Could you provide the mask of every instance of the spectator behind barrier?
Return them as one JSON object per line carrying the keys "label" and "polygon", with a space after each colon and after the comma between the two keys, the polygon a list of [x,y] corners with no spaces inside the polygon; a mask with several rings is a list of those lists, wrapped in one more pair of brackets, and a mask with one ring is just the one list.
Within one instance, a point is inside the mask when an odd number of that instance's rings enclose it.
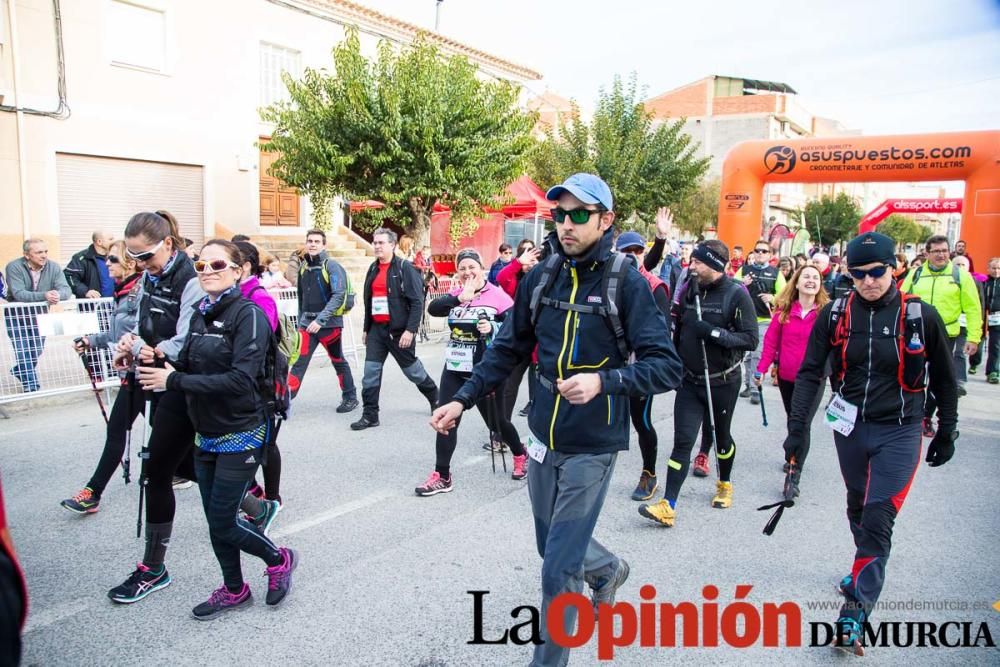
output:
{"label": "spectator behind barrier", "polygon": [[[71,290],[59,265],[47,258],[48,249],[46,242],[38,238],[29,238],[23,242],[23,257],[10,262],[5,269],[8,281],[8,300],[12,302],[47,304],[52,305],[71,297]],[[36,315],[48,308],[43,305],[31,312],[16,308],[4,309],[4,323],[14,351],[16,365],[9,371],[22,385],[23,392],[33,392],[40,388],[36,370],[38,360],[44,349],[45,338],[39,335]]]}
{"label": "spectator behind barrier", "polygon": [[104,231],[93,231],[92,236],[92,244],[85,249],[75,254],[67,265],[64,272],[68,284],[72,293],[79,299],[94,299],[114,296],[114,280],[110,277],[105,259],[113,240],[113,235]]}

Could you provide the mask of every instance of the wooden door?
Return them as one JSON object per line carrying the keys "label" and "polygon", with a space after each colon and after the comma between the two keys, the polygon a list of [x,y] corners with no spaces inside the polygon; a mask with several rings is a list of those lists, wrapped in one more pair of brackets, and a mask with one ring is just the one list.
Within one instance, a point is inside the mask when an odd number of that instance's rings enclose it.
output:
{"label": "wooden door", "polygon": [[[276,177],[270,174],[270,167],[279,156],[275,153],[261,151],[259,157],[259,182],[260,216],[259,221],[261,226],[299,226],[299,192]],[[261,138],[261,143],[265,143],[267,138]]]}

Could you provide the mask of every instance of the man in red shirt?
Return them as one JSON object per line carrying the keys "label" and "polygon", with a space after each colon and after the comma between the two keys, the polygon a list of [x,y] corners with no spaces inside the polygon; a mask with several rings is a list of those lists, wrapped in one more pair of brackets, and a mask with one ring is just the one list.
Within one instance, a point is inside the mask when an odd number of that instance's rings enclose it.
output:
{"label": "man in red shirt", "polygon": [[379,399],[383,365],[390,353],[409,380],[414,383],[434,410],[438,399],[438,389],[415,354],[416,337],[424,307],[422,280],[419,272],[411,263],[394,255],[398,236],[391,230],[382,227],[374,232],[372,244],[376,259],[368,270],[364,287],[365,312],[362,339],[366,346],[366,356],[362,386],[363,415],[359,420],[351,424],[352,430],[361,430],[379,425]]}

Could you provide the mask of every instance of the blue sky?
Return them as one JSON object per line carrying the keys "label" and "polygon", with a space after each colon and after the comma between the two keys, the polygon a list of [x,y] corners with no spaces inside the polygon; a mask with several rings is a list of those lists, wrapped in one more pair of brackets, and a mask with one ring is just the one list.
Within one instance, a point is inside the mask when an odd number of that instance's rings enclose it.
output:
{"label": "blue sky", "polygon": [[[542,72],[545,80],[528,84],[533,91],[551,90],[591,107],[599,86],[634,71],[650,97],[712,73],[785,82],[798,91],[801,104],[812,113],[840,120],[845,126],[873,134],[1000,128],[1000,0],[899,1],[822,0],[806,2],[799,0],[671,2],[667,0],[444,0],[441,9],[441,33]],[[369,7],[432,29],[436,0],[356,0]]]}

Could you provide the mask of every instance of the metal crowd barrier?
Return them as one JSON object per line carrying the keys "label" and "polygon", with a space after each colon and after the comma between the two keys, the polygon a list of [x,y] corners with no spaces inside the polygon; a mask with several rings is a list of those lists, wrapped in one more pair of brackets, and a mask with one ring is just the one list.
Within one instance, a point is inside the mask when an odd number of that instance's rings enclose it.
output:
{"label": "metal crowd barrier", "polygon": [[[112,298],[67,300],[51,306],[46,303],[0,303],[0,311],[4,324],[0,337],[0,405],[26,399],[92,390],[89,367],[99,389],[108,390],[119,385],[119,377],[112,367],[112,353],[110,348],[90,351],[81,357],[73,348],[73,338],[108,330],[114,306]],[[364,308],[358,293],[355,306],[345,318],[344,355],[360,368],[362,362],[354,329],[361,326]],[[436,342],[447,336],[447,318],[427,316],[425,309],[422,321],[419,340]],[[294,321],[297,317],[297,289],[290,288],[269,291],[276,301],[279,310]],[[448,292],[453,285],[446,279],[441,279],[436,290],[427,293],[425,303]]]}
{"label": "metal crowd barrier", "polygon": [[4,324],[0,344],[0,404],[26,399],[92,389],[89,368],[99,388],[106,390],[119,384],[119,380],[111,365],[112,355],[109,349],[94,349],[81,356],[73,348],[73,338],[108,330],[114,299],[95,299],[62,301],[55,305],[44,303],[0,303],[0,314]]}

